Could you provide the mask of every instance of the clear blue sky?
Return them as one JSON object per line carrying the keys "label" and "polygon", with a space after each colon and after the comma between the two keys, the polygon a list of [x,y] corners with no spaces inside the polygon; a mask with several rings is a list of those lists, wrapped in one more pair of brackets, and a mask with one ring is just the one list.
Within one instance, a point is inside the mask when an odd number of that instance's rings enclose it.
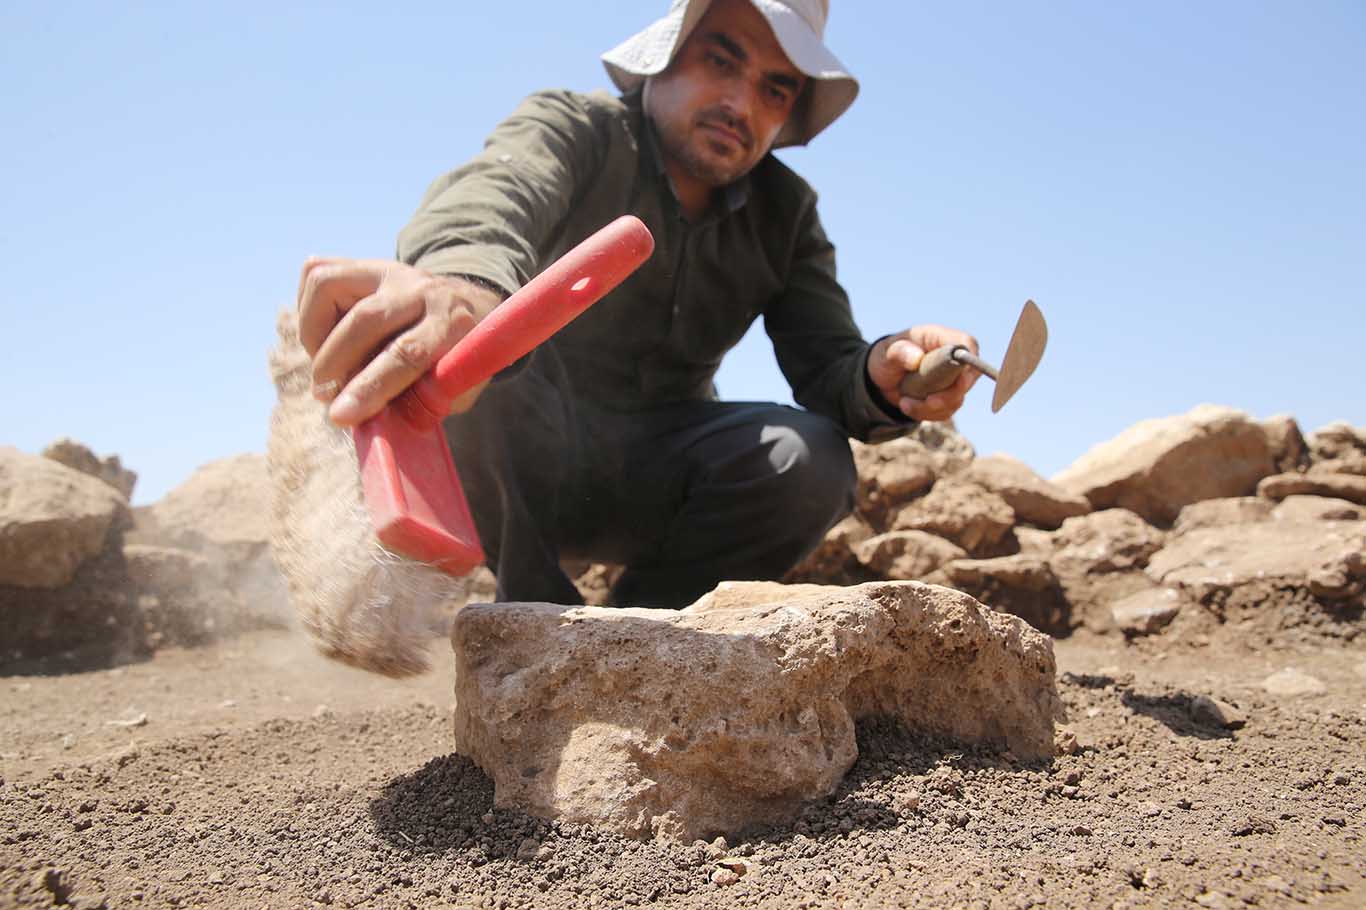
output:
{"label": "clear blue sky", "polygon": [[[980,336],[986,356],[999,359],[1023,300],[1038,300],[1051,325],[1051,346],[1036,376],[999,416],[984,381],[960,413],[959,426],[982,453],[1008,451],[1048,476],[1135,422],[1215,401],[1262,416],[1293,412],[1307,432],[1335,418],[1366,425],[1366,3],[1346,2],[904,3],[835,0],[827,41],[864,83],[858,103],[812,146],[780,154],[815,185],[861,328],[871,337],[926,320],[960,326]],[[541,87],[606,88],[597,55],[663,12],[665,0],[418,4],[58,4],[9,1],[0,8],[0,169],[3,191],[3,443],[34,452],[59,435],[76,436],[142,474],[135,501],[152,502],[212,458],[264,449],[273,394],[265,364],[277,309],[291,305],[300,264],[309,253],[385,257],[430,179],[474,153],[486,132],[526,94]],[[765,337],[757,330],[728,358],[719,382],[728,397],[789,399]]]}

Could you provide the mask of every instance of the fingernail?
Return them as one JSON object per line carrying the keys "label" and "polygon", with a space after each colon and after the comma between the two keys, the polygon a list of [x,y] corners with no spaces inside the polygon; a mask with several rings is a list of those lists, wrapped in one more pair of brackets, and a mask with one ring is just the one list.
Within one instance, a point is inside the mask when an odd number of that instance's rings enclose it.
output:
{"label": "fingernail", "polygon": [[329,409],[329,417],[336,424],[349,424],[357,422],[361,415],[361,403],[355,395],[349,392],[342,392],[332,403]]}

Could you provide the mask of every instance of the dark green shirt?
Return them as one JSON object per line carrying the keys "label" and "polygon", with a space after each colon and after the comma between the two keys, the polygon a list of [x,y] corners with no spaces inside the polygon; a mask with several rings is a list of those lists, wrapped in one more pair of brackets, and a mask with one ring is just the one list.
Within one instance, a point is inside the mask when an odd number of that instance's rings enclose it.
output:
{"label": "dark green shirt", "polygon": [[681,400],[715,397],[713,379],[722,359],[760,315],[797,404],[835,420],[855,439],[882,439],[902,433],[914,423],[885,407],[865,377],[868,346],[854,323],[846,293],[836,279],[835,253],[816,216],[816,195],[807,183],[770,154],[745,177],[724,189],[708,216],[694,223],[683,218],[636,94],[624,98],[549,90],[529,97],[489,137],[482,152],[468,163],[435,181],[399,238],[398,258],[437,274],[474,275],[511,293],[584,238],[622,214],[636,214],[652,232],[656,246],[652,257],[622,284],[553,338],[577,392],[602,406],[627,412]]}

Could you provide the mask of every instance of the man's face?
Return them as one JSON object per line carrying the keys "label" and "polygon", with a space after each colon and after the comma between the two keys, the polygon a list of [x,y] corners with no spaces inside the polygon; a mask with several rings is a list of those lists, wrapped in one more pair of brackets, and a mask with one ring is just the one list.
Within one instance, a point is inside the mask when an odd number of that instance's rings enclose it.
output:
{"label": "man's face", "polygon": [[762,15],[746,0],[714,0],[666,70],[648,81],[644,98],[645,108],[655,126],[666,158],[687,177],[711,187],[726,185],[750,171],[768,151],[796,104],[806,77],[791,64]]}

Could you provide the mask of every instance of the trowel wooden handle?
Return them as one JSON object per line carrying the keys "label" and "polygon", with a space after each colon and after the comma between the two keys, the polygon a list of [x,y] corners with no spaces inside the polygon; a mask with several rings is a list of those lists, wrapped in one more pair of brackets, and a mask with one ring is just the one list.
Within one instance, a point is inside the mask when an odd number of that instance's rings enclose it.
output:
{"label": "trowel wooden handle", "polygon": [[491,312],[412,387],[422,403],[433,414],[443,418],[456,397],[526,355],[621,282],[649,257],[654,245],[651,233],[637,217],[623,215],[572,248]]}
{"label": "trowel wooden handle", "polygon": [[968,350],[961,345],[947,345],[929,351],[923,356],[918,368],[915,372],[907,374],[900,384],[900,393],[911,398],[922,399],[936,392],[944,390],[953,384],[966,366],[953,357],[958,350]]}

